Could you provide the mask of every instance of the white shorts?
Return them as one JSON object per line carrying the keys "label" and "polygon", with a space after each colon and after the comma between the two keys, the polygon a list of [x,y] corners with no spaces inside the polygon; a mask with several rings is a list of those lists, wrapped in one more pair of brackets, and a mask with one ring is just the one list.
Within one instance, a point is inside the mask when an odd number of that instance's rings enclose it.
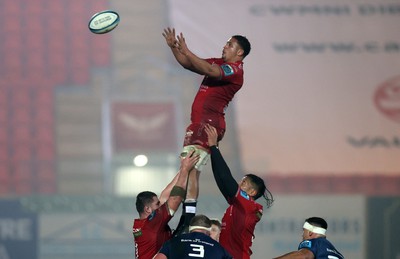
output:
{"label": "white shorts", "polygon": [[198,154],[200,155],[200,159],[199,160],[196,164],[195,167],[198,171],[202,171],[203,168],[207,163],[210,157],[210,154],[206,151],[203,149],[196,147],[198,146],[192,145],[187,145],[189,146],[184,146],[183,148],[180,156],[183,158],[187,156],[187,154],[194,150],[196,154]]}

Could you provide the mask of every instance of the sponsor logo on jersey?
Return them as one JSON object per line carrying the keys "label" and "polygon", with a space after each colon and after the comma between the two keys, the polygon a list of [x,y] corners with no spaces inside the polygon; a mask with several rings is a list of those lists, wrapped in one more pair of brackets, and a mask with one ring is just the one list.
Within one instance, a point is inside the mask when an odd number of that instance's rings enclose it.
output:
{"label": "sponsor logo on jersey", "polygon": [[240,195],[245,198],[245,199],[250,200],[250,196],[245,192],[246,191],[240,190]]}
{"label": "sponsor logo on jersey", "polygon": [[306,241],[301,242],[299,246],[299,249],[304,248],[311,248],[312,244],[313,243],[309,240],[304,240]]}
{"label": "sponsor logo on jersey", "polygon": [[208,90],[206,89],[210,88],[206,85],[204,85],[202,84],[199,89],[200,92],[204,92]]}
{"label": "sponsor logo on jersey", "polygon": [[234,74],[234,70],[233,69],[230,65],[226,64],[222,64],[224,65],[221,65],[222,70],[223,68],[224,74],[225,76],[229,76]]}

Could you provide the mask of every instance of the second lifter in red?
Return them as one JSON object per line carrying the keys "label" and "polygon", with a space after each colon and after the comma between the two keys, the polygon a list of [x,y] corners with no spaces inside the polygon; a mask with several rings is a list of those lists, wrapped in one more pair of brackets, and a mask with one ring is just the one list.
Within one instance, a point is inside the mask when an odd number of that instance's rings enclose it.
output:
{"label": "second lifter in red", "polygon": [[193,150],[200,155],[200,159],[189,176],[186,199],[183,206],[183,210],[184,222],[179,222],[187,228],[191,219],[195,215],[196,209],[196,204],[199,192],[199,188],[198,184],[200,172],[209,159],[209,149],[207,135],[204,130],[206,124],[211,125],[217,129],[218,135],[218,141],[222,140],[226,129],[225,116],[225,111],[237,91],[241,89],[244,79],[243,60],[249,53],[251,49],[251,45],[246,37],[239,35],[234,35],[228,40],[223,48],[221,58],[213,58],[203,59],[198,57],[188,48],[182,33],[176,36],[174,28],[165,28],[163,35],[175,58],[180,65],[184,68],[204,76],[204,78],[194,99],[191,112],[191,122],[186,131],[181,156],[185,157],[189,152]]}
{"label": "second lifter in red", "polygon": [[256,202],[260,197],[264,197],[268,209],[271,206],[274,200],[263,179],[256,175],[252,174],[247,174],[238,182],[235,180],[218,147],[217,137],[218,135],[216,129],[210,125],[206,125],[206,131],[208,135],[208,141],[210,146],[211,158],[211,162],[213,174],[218,187],[229,205],[222,219],[221,228],[221,232],[219,242],[235,259],[250,259],[252,252],[251,248],[253,240],[256,224],[260,221],[263,214],[263,207],[260,203]]}

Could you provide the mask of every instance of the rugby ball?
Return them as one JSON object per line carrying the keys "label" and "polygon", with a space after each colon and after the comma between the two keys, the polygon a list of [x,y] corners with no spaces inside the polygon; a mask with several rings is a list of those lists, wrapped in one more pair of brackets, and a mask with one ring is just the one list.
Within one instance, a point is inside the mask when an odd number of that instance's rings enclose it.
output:
{"label": "rugby ball", "polygon": [[119,14],[117,12],[110,10],[104,10],[106,11],[99,12],[93,15],[90,20],[88,26],[91,32],[95,33],[96,34],[103,34],[108,32],[112,30],[119,24],[120,20]]}

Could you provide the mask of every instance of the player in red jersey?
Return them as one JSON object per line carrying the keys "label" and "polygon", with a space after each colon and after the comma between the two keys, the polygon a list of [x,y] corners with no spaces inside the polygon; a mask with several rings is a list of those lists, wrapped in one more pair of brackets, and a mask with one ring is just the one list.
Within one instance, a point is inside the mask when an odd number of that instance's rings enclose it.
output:
{"label": "player in red jersey", "polygon": [[187,127],[183,145],[183,150],[181,154],[183,157],[191,150],[195,150],[200,156],[200,160],[196,165],[193,173],[190,174],[189,179],[188,193],[186,197],[187,207],[184,203],[184,208],[191,208],[188,210],[184,209],[183,212],[184,221],[183,225],[187,227],[195,212],[196,203],[198,196],[198,181],[200,172],[209,159],[209,147],[207,143],[207,135],[204,131],[206,123],[216,127],[218,134],[218,141],[222,140],[224,135],[226,126],[225,119],[225,111],[235,94],[242,87],[244,79],[243,60],[250,52],[251,46],[246,37],[239,35],[232,36],[227,42],[223,48],[221,58],[214,58],[204,59],[200,58],[188,49],[184,37],[182,33],[176,36],[174,28],[165,28],[163,35],[175,58],[184,68],[204,76],[204,78],[194,99],[191,112],[191,124]]}
{"label": "player in red jersey", "polygon": [[136,200],[136,208],[139,214],[139,219],[135,219],[133,225],[133,232],[135,243],[135,258],[140,259],[151,259],[158,251],[164,242],[170,239],[172,234],[168,223],[171,219],[185,196],[187,179],[190,171],[199,160],[199,155],[194,155],[192,151],[188,156],[181,160],[181,166],[180,170],[174,178],[162,192],[159,200],[155,193],[147,191],[139,193]]}
{"label": "player in red jersey", "polygon": [[224,248],[236,259],[249,259],[252,253],[251,247],[254,236],[255,225],[260,221],[263,211],[263,206],[255,201],[262,196],[266,199],[268,208],[272,205],[273,199],[272,195],[266,187],[263,179],[253,174],[246,174],[238,184],[233,177],[217,146],[218,133],[216,129],[210,125],[206,125],[205,130],[208,136],[208,142],[210,146],[212,168],[213,174],[219,189],[229,204],[222,219],[222,227],[219,241]]}

